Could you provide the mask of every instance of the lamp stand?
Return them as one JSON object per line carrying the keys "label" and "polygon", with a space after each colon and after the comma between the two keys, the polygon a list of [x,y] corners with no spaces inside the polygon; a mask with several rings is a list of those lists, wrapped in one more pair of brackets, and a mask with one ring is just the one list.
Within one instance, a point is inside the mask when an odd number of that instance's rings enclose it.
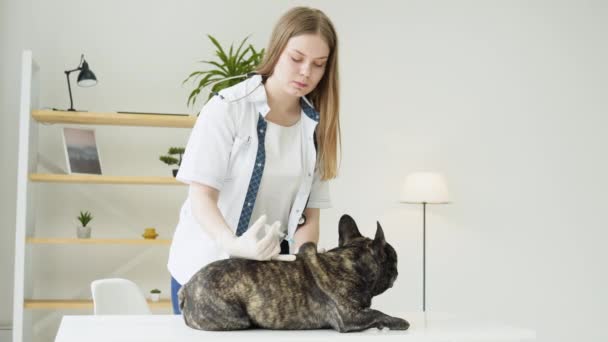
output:
{"label": "lamp stand", "polygon": [[80,70],[80,68],[77,68],[77,69],[66,71],[65,72],[67,80],[69,92],[70,100],[70,109],[69,107],[68,111],[74,111],[76,110],[73,108],[73,102],[71,88],[70,80],[69,78],[69,74],[74,71]]}
{"label": "lamp stand", "polygon": [[427,311],[426,310],[426,206],[427,202],[423,202],[423,256],[423,312]]}

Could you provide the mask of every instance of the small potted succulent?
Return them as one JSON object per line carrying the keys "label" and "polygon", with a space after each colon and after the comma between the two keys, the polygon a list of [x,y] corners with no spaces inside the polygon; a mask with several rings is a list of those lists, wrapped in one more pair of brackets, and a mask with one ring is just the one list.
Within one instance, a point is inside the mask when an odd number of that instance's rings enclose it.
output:
{"label": "small potted succulent", "polygon": [[[185,148],[181,147],[171,147],[168,152],[168,155],[160,156],[159,159],[163,162],[168,165],[177,165],[177,169],[172,170],[174,178],[176,176],[180,165],[181,165],[182,160],[182,156],[185,152]],[[179,155],[179,159],[172,156],[175,155]]]}
{"label": "small potted succulent", "polygon": [[150,297],[153,302],[158,302],[160,298],[160,295],[161,291],[159,289],[155,288],[150,291]]}
{"label": "small potted succulent", "polygon": [[80,223],[80,224],[77,228],[77,237],[80,238],[87,239],[85,238],[90,238],[91,234],[91,226],[87,226],[89,222],[93,219],[92,215],[88,211],[82,212],[84,211],[80,211],[80,215],[77,218]]}

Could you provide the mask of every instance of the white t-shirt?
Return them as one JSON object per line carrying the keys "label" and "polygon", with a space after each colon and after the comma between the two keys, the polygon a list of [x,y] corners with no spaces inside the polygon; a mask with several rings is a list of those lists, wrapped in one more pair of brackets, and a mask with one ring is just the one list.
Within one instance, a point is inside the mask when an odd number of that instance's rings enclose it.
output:
{"label": "white t-shirt", "polygon": [[287,235],[287,224],[290,211],[300,185],[305,173],[303,165],[301,130],[301,118],[297,123],[291,126],[282,126],[266,120],[267,126],[265,136],[265,166],[253,211],[250,220],[250,224],[256,221],[261,215],[266,214],[268,224],[272,224],[277,220],[281,222],[281,231]]}

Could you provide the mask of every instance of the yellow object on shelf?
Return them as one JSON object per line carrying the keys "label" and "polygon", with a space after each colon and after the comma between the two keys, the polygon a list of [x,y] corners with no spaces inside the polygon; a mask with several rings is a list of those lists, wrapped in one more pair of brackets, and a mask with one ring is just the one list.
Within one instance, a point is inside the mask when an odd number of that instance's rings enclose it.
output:
{"label": "yellow object on shelf", "polygon": [[156,233],[155,228],[145,228],[144,230],[144,234],[141,235],[146,239],[156,239],[156,238],[159,234]]}

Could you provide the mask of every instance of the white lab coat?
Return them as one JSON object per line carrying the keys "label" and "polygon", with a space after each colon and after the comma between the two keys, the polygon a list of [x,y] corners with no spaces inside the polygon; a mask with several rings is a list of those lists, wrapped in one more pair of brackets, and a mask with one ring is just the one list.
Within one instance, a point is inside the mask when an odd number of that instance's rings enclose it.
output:
{"label": "white lab coat", "polygon": [[[254,206],[250,199],[245,203],[247,191],[254,170],[258,146],[257,123],[260,116],[265,117],[270,110],[261,76],[255,75],[229,88],[222,90],[219,95],[214,96],[203,108],[192,131],[176,178],[185,183],[195,182],[207,185],[219,190],[218,207],[230,228],[236,231],[242,209],[246,206]],[[189,196],[182,205],[179,221],[175,231],[169,255],[168,268],[172,276],[181,284],[185,284],[191,276],[207,264],[217,260],[229,257],[203,230],[193,216]],[[313,137],[319,118],[319,114],[305,97],[302,97],[301,135],[305,174],[293,203],[287,224],[287,239],[293,252],[293,236],[305,206],[311,208],[330,208],[331,204],[328,181],[321,181],[318,167]]]}

